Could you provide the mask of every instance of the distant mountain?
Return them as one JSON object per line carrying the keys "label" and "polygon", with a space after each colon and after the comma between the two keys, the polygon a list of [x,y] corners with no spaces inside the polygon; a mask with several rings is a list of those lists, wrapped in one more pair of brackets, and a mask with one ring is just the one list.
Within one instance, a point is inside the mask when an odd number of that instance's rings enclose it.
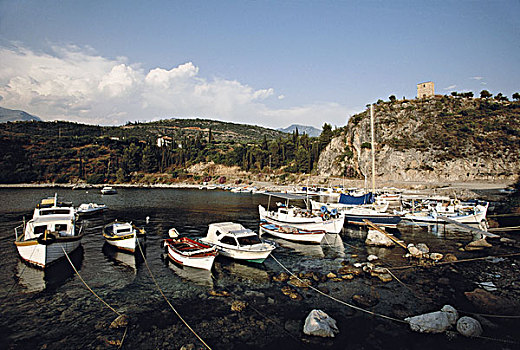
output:
{"label": "distant mountain", "polygon": [[41,119],[40,118],[29,114],[23,111],[19,110],[13,110],[0,107],[0,123],[19,121],[30,121],[32,120],[37,121],[41,121]]}
{"label": "distant mountain", "polygon": [[297,128],[300,135],[304,133],[308,135],[308,136],[315,137],[319,136],[321,134],[321,130],[311,126],[307,126],[295,124],[285,128],[280,128],[276,130],[278,130],[285,133],[291,133],[297,129],[295,128]]}

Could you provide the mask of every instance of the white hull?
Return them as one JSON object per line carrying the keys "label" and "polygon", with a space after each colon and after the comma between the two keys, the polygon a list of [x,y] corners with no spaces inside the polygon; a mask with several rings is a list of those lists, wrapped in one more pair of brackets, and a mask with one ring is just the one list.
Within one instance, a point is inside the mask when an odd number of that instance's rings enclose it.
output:
{"label": "white hull", "polygon": [[229,247],[222,246],[217,244],[217,248],[220,254],[227,257],[238,260],[252,261],[262,263],[270,254],[273,249],[263,250],[255,250],[237,249]]}
{"label": "white hull", "polygon": [[211,270],[215,259],[217,255],[212,255],[200,257],[195,257],[191,256],[191,257],[180,254],[173,249],[168,245],[168,254],[170,258],[175,262],[181,265],[196,268],[207,270]]}
{"label": "white hull", "polygon": [[43,268],[51,264],[57,260],[65,256],[64,249],[67,254],[69,254],[80,246],[80,239],[69,241],[60,242],[58,238],[57,242],[47,245],[39,244],[37,241],[15,242],[19,254],[21,258],[29,263]]}
{"label": "white hull", "polygon": [[[479,224],[481,221],[486,220],[486,212],[481,212],[476,214],[460,215],[444,215],[450,219],[456,221],[460,223],[471,224]],[[416,215],[411,214],[407,214],[403,217],[408,220],[413,221],[432,223],[445,223],[446,221],[442,219],[442,214],[437,216],[429,214],[423,215],[418,214]]]}
{"label": "white hull", "polygon": [[308,218],[302,217],[297,217],[285,215],[279,215],[275,212],[268,212],[263,206],[259,205],[259,209],[260,219],[278,225],[288,225],[307,230],[323,230],[329,233],[339,233],[343,227],[345,218],[343,215],[338,218],[324,220],[320,217],[312,217]]}
{"label": "white hull", "polygon": [[277,230],[270,230],[260,226],[260,232],[269,234],[276,237],[295,242],[311,243],[320,244],[323,239],[325,235],[325,232],[317,234],[301,234],[287,233],[281,232]]}
{"label": "white hull", "polygon": [[143,240],[142,238],[133,236],[128,238],[115,240],[106,238],[107,243],[119,249],[134,253],[138,248],[137,247],[137,240],[139,240],[139,244],[142,244]]}

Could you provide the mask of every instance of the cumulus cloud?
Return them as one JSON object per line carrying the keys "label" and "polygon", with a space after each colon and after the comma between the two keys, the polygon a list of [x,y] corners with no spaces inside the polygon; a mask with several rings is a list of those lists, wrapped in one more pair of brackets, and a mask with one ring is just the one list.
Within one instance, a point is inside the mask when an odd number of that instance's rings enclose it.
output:
{"label": "cumulus cloud", "polygon": [[61,119],[103,125],[115,125],[137,120],[154,120],[169,117],[201,117],[275,127],[288,125],[292,123],[315,125],[320,120],[343,126],[348,110],[339,104],[326,102],[280,109],[269,108],[269,103],[274,100],[283,100],[284,95],[275,96],[274,88],[257,89],[238,81],[219,78],[207,79],[199,75],[199,68],[193,62],[187,62],[168,69],[159,67],[148,70],[143,69],[140,64],[130,64],[125,56],[112,59],[100,56],[91,48],[79,48],[75,46],[54,46],[46,53],[33,51],[20,45],[0,48],[0,99],[2,107],[23,110],[47,120]]}

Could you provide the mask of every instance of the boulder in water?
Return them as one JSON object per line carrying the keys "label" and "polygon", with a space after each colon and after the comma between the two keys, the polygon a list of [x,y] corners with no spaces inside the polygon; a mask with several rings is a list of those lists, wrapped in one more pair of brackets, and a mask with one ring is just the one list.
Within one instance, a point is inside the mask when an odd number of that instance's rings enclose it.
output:
{"label": "boulder in water", "polygon": [[392,240],[382,233],[376,230],[369,230],[365,242],[366,245],[372,246],[393,247],[395,246],[395,244]]}
{"label": "boulder in water", "polygon": [[321,310],[315,309],[310,312],[305,321],[304,329],[303,330],[306,335],[309,335],[325,337],[335,337],[335,334],[340,333],[336,325],[336,321]]}
{"label": "boulder in water", "polygon": [[483,331],[481,325],[479,321],[475,319],[470,317],[464,316],[459,319],[456,327],[458,332],[463,335],[467,337],[477,337],[481,335]]}

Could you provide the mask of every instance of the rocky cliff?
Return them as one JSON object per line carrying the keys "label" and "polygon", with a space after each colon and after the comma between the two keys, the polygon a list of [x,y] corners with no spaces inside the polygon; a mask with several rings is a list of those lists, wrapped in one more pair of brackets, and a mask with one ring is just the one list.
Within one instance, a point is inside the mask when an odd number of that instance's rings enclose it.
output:
{"label": "rocky cliff", "polygon": [[[513,179],[520,173],[520,102],[499,101],[488,99],[477,99],[446,96],[438,96],[427,99],[382,102],[374,106],[375,118],[376,174],[379,180],[388,181],[460,181],[506,179]],[[371,175],[370,115],[368,110],[350,118],[347,126],[340,130],[320,156],[318,167],[319,175],[336,176],[362,177]]]}

